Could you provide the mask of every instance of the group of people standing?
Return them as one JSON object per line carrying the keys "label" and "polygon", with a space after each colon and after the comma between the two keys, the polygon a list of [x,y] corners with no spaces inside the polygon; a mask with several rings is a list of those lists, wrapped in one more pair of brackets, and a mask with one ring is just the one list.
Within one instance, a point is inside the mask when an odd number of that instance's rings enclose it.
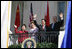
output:
{"label": "group of people standing", "polygon": [[27,34],[24,34],[20,35],[25,37],[18,37],[18,43],[22,43],[25,39],[29,38],[29,34],[28,33],[31,33],[31,38],[35,39],[36,42],[38,39],[37,35],[36,34],[37,32],[42,31],[59,31],[61,26],[63,26],[64,21],[63,17],[63,13],[61,12],[59,16],[60,17],[60,21],[57,21],[57,16],[54,16],[53,19],[53,23],[52,23],[48,26],[46,26],[46,20],[45,19],[41,19],[41,23],[43,23],[39,25],[36,20],[37,15],[35,14],[33,17],[33,19],[30,24],[30,31],[26,31],[26,25],[24,24],[22,25],[21,30],[22,31],[18,31],[17,27],[18,26],[14,25],[15,29],[15,32],[18,33],[25,33]]}

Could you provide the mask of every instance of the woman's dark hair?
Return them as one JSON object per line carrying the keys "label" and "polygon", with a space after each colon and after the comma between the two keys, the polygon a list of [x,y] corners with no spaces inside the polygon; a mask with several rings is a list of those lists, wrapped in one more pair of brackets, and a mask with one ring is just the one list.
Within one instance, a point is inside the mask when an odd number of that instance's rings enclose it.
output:
{"label": "woman's dark hair", "polygon": [[35,22],[33,21],[32,20],[30,24],[32,24],[32,22],[35,26]]}
{"label": "woman's dark hair", "polygon": [[[20,27],[25,26],[26,29],[26,25],[24,24]],[[22,28],[21,29],[22,31]]]}
{"label": "woman's dark hair", "polygon": [[20,27],[25,26],[26,28],[26,24],[24,24]]}
{"label": "woman's dark hair", "polygon": [[44,20],[46,23],[46,20],[44,19],[41,19],[41,21]]}

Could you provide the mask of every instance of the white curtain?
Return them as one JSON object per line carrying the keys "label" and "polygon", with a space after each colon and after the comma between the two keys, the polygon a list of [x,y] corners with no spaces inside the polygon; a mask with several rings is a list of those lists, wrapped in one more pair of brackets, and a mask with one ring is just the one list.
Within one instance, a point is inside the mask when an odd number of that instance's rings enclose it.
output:
{"label": "white curtain", "polygon": [[11,1],[1,1],[1,48],[7,48],[8,46],[8,41],[9,39],[8,36],[9,38],[8,34],[9,36],[10,24],[11,12]]}

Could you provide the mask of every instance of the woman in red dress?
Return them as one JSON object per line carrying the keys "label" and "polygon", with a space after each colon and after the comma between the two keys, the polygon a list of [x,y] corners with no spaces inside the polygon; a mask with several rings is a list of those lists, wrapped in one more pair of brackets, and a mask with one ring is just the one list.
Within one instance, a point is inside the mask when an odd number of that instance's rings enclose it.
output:
{"label": "woman in red dress", "polygon": [[[28,38],[28,31],[26,31],[26,26],[27,25],[23,24],[21,30],[19,31],[16,25],[14,25],[15,29],[15,33],[18,34],[16,33],[20,33],[18,36],[18,42],[19,44],[23,42],[24,40]],[[20,34],[22,33],[27,33],[25,34]]]}

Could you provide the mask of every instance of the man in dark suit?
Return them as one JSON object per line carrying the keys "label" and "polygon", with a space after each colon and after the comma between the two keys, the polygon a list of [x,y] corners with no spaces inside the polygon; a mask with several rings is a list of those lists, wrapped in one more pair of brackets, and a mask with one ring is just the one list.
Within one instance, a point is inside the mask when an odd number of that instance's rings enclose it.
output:
{"label": "man in dark suit", "polygon": [[[60,27],[64,25],[63,13],[61,12],[59,16],[60,17],[60,21],[57,21],[57,17],[55,15],[52,20],[53,20],[53,23],[50,24],[48,31],[54,31],[58,33],[59,33],[60,29]],[[52,42],[56,44],[58,44],[58,36],[59,35],[53,37],[55,38],[52,37],[54,36],[52,36],[51,43]],[[52,40],[52,39],[56,39],[54,40]]]}
{"label": "man in dark suit", "polygon": [[41,19],[41,23],[43,23],[39,25],[36,20],[36,16],[38,15],[34,15],[33,20],[36,26],[38,27],[40,31],[46,31],[46,29],[45,20],[43,19]]}
{"label": "man in dark suit", "polygon": [[49,29],[50,27],[49,31],[60,31],[60,27],[63,26],[64,22],[63,17],[63,13],[61,12],[59,16],[60,16],[60,21],[57,22],[57,17],[55,15],[53,18],[53,22],[54,23],[50,24]]}

